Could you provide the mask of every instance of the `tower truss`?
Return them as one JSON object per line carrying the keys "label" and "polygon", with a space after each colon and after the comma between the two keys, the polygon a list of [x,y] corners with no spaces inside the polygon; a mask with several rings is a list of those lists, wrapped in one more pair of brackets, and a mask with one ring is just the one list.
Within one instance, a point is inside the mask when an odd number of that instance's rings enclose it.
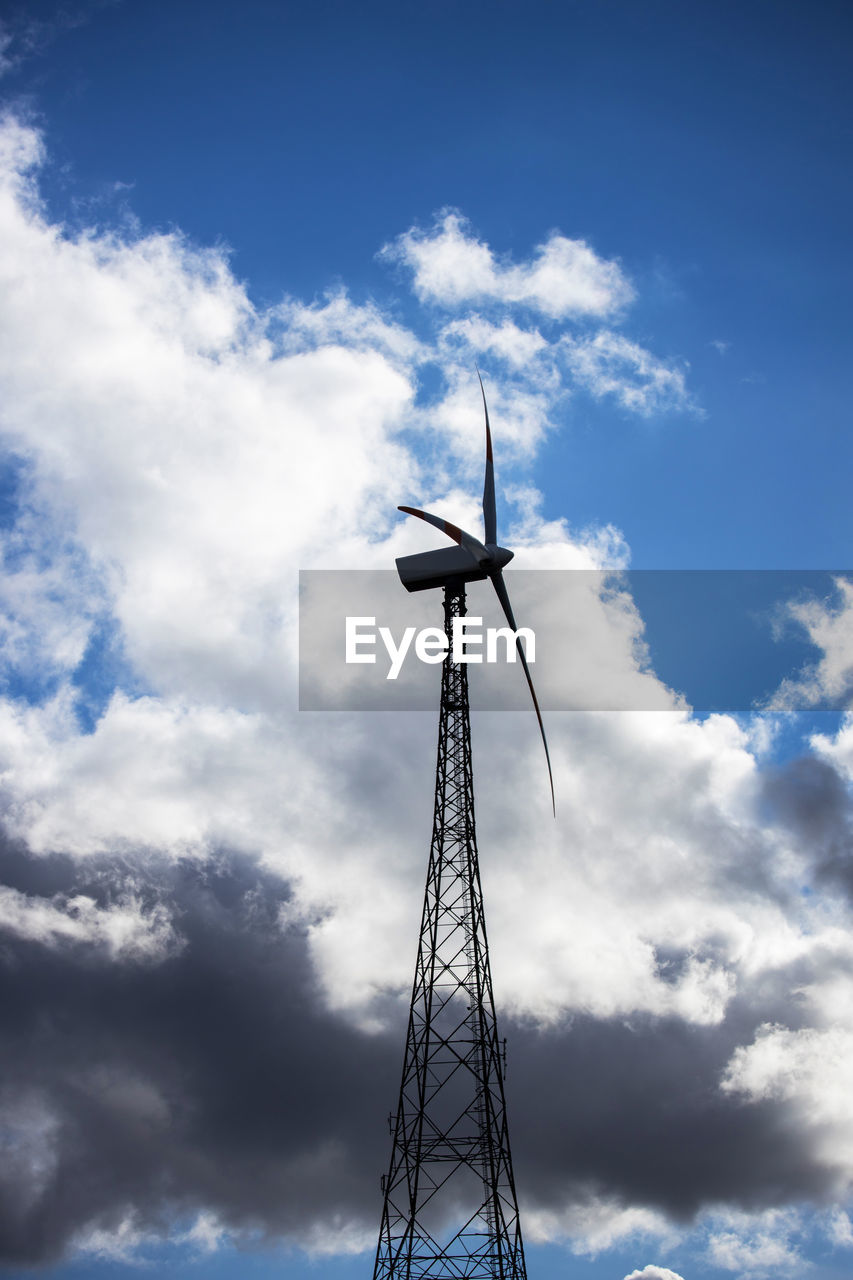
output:
{"label": "tower truss", "polygon": [[373,1280],[526,1280],[523,1244],[511,1159],[504,1091],[504,1055],[496,1021],[476,843],[467,666],[452,660],[452,619],[466,614],[465,586],[452,580],[444,587],[444,620],[449,649],[443,662],[433,830],[398,1107],[391,1119],[393,1142],[389,1171],[382,1181],[384,1200]]}

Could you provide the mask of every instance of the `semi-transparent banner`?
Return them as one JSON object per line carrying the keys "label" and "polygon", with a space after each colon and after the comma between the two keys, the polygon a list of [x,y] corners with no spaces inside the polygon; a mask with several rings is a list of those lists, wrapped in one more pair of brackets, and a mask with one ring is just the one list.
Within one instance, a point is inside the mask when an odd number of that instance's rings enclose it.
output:
{"label": "semi-transparent banner", "polygon": [[[687,705],[697,711],[834,710],[845,707],[853,692],[853,571],[721,570],[537,571],[509,570],[504,577],[540,704],[546,710],[665,710]],[[446,646],[441,590],[407,593],[395,571],[311,571],[300,572],[299,654],[299,701],[301,710],[434,710]],[[489,581],[467,586],[467,616],[451,640],[455,658],[468,663],[471,706],[483,710],[522,710],[531,703],[512,633]]]}

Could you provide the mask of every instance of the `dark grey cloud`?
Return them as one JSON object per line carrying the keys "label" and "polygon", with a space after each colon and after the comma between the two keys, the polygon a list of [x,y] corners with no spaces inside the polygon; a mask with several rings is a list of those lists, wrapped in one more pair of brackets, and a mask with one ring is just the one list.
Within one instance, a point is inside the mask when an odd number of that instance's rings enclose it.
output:
{"label": "dark grey cloud", "polygon": [[812,859],[818,880],[843,887],[853,899],[853,798],[845,781],[831,763],[816,756],[809,755],[796,758],[777,768],[766,772],[763,779],[764,800],[771,819],[789,829]]}
{"label": "dark grey cloud", "polygon": [[719,1081],[735,1045],[752,1040],[757,1011],[737,1003],[720,1026],[699,1027],[674,1019],[633,1018],[629,1022],[578,1017],[561,1032],[514,1034],[507,1085],[513,1120],[513,1141],[517,1183],[528,1202],[557,1209],[565,1202],[599,1194],[627,1205],[650,1207],[684,1223],[705,1207],[724,1204],[750,1210],[805,1200],[819,1201],[831,1195],[834,1177],[811,1156],[808,1138],[786,1107],[774,1102],[746,1104],[719,1090]]}
{"label": "dark grey cloud", "polygon": [[223,857],[217,865],[157,866],[144,873],[119,862],[76,865],[64,857],[32,859],[17,847],[2,854],[6,882],[31,896],[84,891],[104,903],[125,891],[167,904],[186,945],[159,964],[110,961],[84,943],[52,948],[8,936],[3,939],[0,968],[4,1101],[22,1116],[45,1109],[53,1124],[46,1141],[51,1158],[20,1158],[0,1169],[0,1258],[10,1264],[58,1258],[75,1231],[89,1223],[116,1224],[132,1205],[142,1222],[164,1227],[170,1215],[208,1205],[232,1226],[287,1233],[336,1210],[369,1218],[378,1214],[378,1176],[388,1157],[386,1117],[399,1070],[400,1042],[359,1033],[323,1009],[308,959],[304,933],[279,928],[276,914],[289,892],[282,882],[239,859]]}
{"label": "dark grey cloud", "polygon": [[[380,1214],[378,1176],[387,1163],[390,1142],[385,1118],[396,1102],[405,1013],[401,1004],[382,1034],[365,1034],[325,1008],[313,972],[304,931],[278,924],[288,886],[244,858],[224,854],[207,864],[30,856],[23,847],[6,843],[0,852],[1,881],[36,900],[85,892],[104,907],[132,892],[145,908],[166,907],[183,942],[159,961],[110,958],[102,947],[76,940],[47,945],[7,933],[0,935],[0,1015],[8,1160],[0,1168],[0,1264],[18,1267],[62,1257],[76,1233],[91,1225],[116,1226],[131,1207],[141,1225],[166,1232],[176,1216],[211,1208],[232,1230],[295,1236],[336,1214],[372,1228]],[[563,1028],[541,1031],[508,1023],[510,1116],[518,1186],[526,1204],[556,1207],[591,1193],[651,1206],[683,1221],[707,1204],[726,1203],[750,1208],[829,1195],[830,1182],[793,1115],[782,1103],[747,1104],[717,1087],[735,1045],[749,1043],[760,1022],[780,1018],[796,1026],[797,1008],[789,993],[803,975],[779,973],[731,1005],[724,1024],[698,1028],[673,1019],[596,1020],[579,1016]],[[682,956],[662,958],[676,972]]]}

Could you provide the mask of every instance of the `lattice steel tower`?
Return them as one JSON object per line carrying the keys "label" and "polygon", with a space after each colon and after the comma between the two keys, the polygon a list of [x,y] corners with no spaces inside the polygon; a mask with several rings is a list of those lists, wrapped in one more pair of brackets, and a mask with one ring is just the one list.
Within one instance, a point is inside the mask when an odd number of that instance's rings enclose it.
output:
{"label": "lattice steel tower", "polygon": [[[467,670],[448,653],[443,665],[433,833],[390,1169],[384,1181],[384,1204],[374,1272],[375,1280],[492,1280],[526,1280],[520,1221],[512,1169],[504,1095],[502,1050],[496,1023],[476,845]],[[452,619],[465,613],[465,587],[445,587],[445,627],[452,642]]]}
{"label": "lattice steel tower", "polygon": [[[526,1280],[522,1235],[511,1160],[504,1091],[504,1057],[496,1021],[476,843],[467,666],[453,658],[454,620],[466,615],[465,583],[491,578],[513,633],[517,632],[501,570],[513,553],[497,546],[490,431],[486,408],[487,461],[484,497],[485,545],[437,516],[402,507],[446,532],[458,546],[402,558],[396,562],[403,584],[411,591],[443,586],[445,632],[449,647],[443,663],[435,791],[434,823],[397,1114],[391,1117],[393,1144],[388,1174],[382,1180],[384,1200],[373,1280]],[[544,730],[524,653],[516,636],[515,643],[527,676],[544,741]]]}

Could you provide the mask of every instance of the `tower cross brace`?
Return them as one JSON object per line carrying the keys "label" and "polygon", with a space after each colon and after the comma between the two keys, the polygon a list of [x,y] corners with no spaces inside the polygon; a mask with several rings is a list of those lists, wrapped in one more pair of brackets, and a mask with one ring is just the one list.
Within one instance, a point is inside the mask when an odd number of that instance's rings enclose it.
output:
{"label": "tower cross brace", "polygon": [[449,648],[443,661],[433,830],[397,1113],[391,1119],[393,1142],[388,1174],[382,1180],[384,1199],[373,1280],[526,1280],[522,1235],[511,1160],[504,1090],[504,1055],[496,1021],[476,843],[467,666],[452,660],[452,619],[466,615],[465,585],[451,581],[444,586],[444,622]]}

